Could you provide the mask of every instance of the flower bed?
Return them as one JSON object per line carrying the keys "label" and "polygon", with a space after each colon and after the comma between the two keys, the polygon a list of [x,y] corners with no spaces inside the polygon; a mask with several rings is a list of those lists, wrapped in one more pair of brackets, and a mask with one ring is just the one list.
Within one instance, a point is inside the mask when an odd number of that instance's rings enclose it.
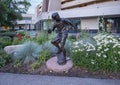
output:
{"label": "flower bed", "polygon": [[78,66],[87,68],[94,71],[99,70],[109,72],[119,72],[120,70],[119,65],[120,67],[120,43],[113,35],[105,34],[100,33],[100,34],[97,35],[92,38],[96,41],[96,44],[88,43],[90,42],[85,42],[82,40],[81,40],[74,42],[72,47],[71,48],[71,53],[72,59],[74,64]]}

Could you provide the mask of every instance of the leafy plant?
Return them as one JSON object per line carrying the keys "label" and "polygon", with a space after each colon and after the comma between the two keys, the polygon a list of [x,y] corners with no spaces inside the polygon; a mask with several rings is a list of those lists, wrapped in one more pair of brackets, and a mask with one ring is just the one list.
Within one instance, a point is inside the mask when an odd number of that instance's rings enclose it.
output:
{"label": "leafy plant", "polygon": [[38,69],[38,67],[40,64],[40,62],[36,61],[35,62],[31,64],[32,70],[35,70],[37,67]]}
{"label": "leafy plant", "polygon": [[120,42],[112,35],[101,33],[92,38],[96,41],[96,44],[88,42],[83,42],[85,41],[81,40],[74,42],[71,48],[71,53],[72,59],[74,64],[78,66],[87,68],[91,70],[100,70],[108,72],[116,72],[120,71],[120,67],[119,69],[120,63]]}
{"label": "leafy plant", "polygon": [[55,33],[53,32],[50,34],[48,34],[48,40],[52,40],[55,36]]}
{"label": "leafy plant", "polygon": [[11,58],[15,61],[17,61],[18,60],[23,63],[27,63],[35,61],[35,59],[39,56],[39,52],[40,53],[42,49],[41,48],[38,44],[31,41],[24,43],[22,47],[15,50],[17,51],[15,52],[13,57]]}
{"label": "leafy plant", "polygon": [[45,62],[49,59],[50,55],[50,52],[47,50],[43,50],[40,54],[40,56],[36,59],[38,60],[34,62],[31,66],[33,70],[37,68],[40,64]]}
{"label": "leafy plant", "polygon": [[22,44],[22,41],[15,37],[13,40],[12,44],[14,45],[21,44]]}
{"label": "leafy plant", "polygon": [[11,60],[10,55],[7,55],[1,48],[0,53],[0,68],[11,62]]}
{"label": "leafy plant", "polygon": [[48,60],[50,56],[50,52],[47,50],[43,50],[40,54],[40,55],[37,60],[41,63],[43,63],[47,60]]}
{"label": "leafy plant", "polygon": [[43,31],[39,32],[36,38],[36,42],[40,44],[44,43],[44,42],[48,41],[48,37],[46,31]]}
{"label": "leafy plant", "polygon": [[0,44],[3,49],[4,47],[12,44],[11,38],[7,36],[4,36],[0,38]]}
{"label": "leafy plant", "polygon": [[16,37],[14,37],[12,44],[15,45],[19,44],[23,44],[25,42],[29,41],[33,41],[33,39],[28,35],[24,32],[20,32],[20,34],[17,34]]}
{"label": "leafy plant", "polygon": [[76,36],[74,35],[72,35],[68,37],[68,41],[69,40],[73,42],[76,41]]}
{"label": "leafy plant", "polygon": [[64,45],[66,52],[66,56],[69,57],[70,57],[70,50],[72,43],[72,41],[68,40],[66,40],[65,47]]}
{"label": "leafy plant", "polygon": [[41,45],[43,50],[48,50],[52,55],[52,53],[56,53],[57,51],[56,52],[57,48],[53,45],[52,44],[50,41],[48,41],[46,42]]}

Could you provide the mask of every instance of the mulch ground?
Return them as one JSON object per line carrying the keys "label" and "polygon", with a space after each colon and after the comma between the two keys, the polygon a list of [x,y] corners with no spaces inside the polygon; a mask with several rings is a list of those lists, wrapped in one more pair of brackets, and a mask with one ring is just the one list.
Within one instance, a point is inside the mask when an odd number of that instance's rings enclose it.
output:
{"label": "mulch ground", "polygon": [[79,67],[73,66],[69,71],[58,73],[48,70],[45,63],[39,66],[37,69],[33,70],[32,69],[30,65],[31,64],[25,64],[21,66],[17,66],[17,67],[12,63],[11,63],[7,65],[1,68],[0,67],[0,72],[8,73],[12,73],[25,74],[36,74],[43,75],[58,76],[62,76],[75,77],[90,78],[105,79],[120,79],[120,72],[118,73],[107,73],[99,71],[95,72],[89,71],[85,69]]}

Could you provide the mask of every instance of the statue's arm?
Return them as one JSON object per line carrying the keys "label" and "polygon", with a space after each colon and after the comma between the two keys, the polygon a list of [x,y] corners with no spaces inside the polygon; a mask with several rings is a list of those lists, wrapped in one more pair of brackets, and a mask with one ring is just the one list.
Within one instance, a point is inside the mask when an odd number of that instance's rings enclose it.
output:
{"label": "statue's arm", "polygon": [[48,33],[50,33],[55,30],[56,27],[54,23],[50,29],[48,29]]}
{"label": "statue's arm", "polygon": [[54,25],[53,23],[52,30],[53,31],[54,31],[56,27],[55,23]]}

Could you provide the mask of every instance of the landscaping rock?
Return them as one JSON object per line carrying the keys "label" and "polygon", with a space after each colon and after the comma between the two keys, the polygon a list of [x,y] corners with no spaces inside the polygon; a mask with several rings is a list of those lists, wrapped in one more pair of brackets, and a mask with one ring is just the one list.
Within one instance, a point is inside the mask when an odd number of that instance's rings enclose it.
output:
{"label": "landscaping rock", "polygon": [[65,65],[59,65],[57,62],[57,56],[50,58],[46,63],[47,68],[52,71],[59,72],[64,72],[65,70],[65,72],[72,68],[73,64],[71,60],[68,60]]}
{"label": "landscaping rock", "polygon": [[17,49],[23,46],[24,45],[13,45],[9,46],[6,46],[4,49],[7,54],[10,54],[16,51],[16,49]]}

